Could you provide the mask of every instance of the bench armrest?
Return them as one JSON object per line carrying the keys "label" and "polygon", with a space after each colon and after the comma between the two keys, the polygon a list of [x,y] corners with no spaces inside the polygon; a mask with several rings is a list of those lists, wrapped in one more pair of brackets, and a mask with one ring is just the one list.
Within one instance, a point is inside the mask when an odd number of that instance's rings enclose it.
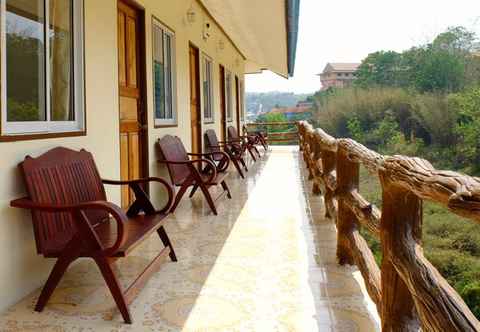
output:
{"label": "bench armrest", "polygon": [[94,227],[89,223],[84,211],[91,210],[100,210],[109,213],[116,220],[118,232],[116,241],[111,248],[103,248],[103,253],[108,256],[114,255],[122,245],[125,240],[124,225],[128,220],[128,218],[123,210],[113,203],[105,201],[92,201],[75,204],[47,204],[34,202],[28,197],[21,198],[11,201],[10,204],[13,207],[36,211],[56,213],[70,213],[74,222],[76,223],[79,231],[84,235],[93,237],[96,241],[97,237],[91,232],[94,232]]}
{"label": "bench armrest", "polygon": [[[153,182],[161,183],[166,189],[168,194],[168,200],[164,207],[160,210],[156,210],[155,213],[163,213],[167,212],[170,208],[173,202],[174,196],[174,191],[173,187],[169,182],[162,178],[156,177],[150,177],[146,178],[142,178],[131,180],[123,180],[117,181],[119,180],[102,179],[103,184],[116,185],[128,185],[133,190],[138,200],[140,193],[136,190],[138,185],[139,184]],[[149,201],[149,197],[143,197],[141,198],[146,199]]]}

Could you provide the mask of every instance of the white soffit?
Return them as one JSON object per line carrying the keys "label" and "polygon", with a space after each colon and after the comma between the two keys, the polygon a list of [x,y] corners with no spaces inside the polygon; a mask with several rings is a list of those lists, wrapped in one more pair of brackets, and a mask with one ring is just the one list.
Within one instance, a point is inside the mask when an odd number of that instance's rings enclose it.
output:
{"label": "white soffit", "polygon": [[263,69],[267,69],[287,78],[288,76],[286,5],[285,0],[200,0],[214,18],[246,58],[246,64],[245,73],[252,73],[259,72]]}

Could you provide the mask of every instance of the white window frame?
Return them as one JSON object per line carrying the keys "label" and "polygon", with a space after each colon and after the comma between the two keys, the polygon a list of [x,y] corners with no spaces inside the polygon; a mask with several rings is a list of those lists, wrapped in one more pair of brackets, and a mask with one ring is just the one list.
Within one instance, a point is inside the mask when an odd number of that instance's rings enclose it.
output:
{"label": "white window frame", "polygon": [[[74,121],[51,121],[50,86],[51,82],[50,73],[50,66],[48,53],[50,49],[50,43],[49,38],[45,38],[45,76],[44,98],[46,117],[46,121],[33,121],[11,122],[7,121],[7,83],[6,70],[7,66],[6,59],[6,0],[0,0],[0,20],[1,24],[0,29],[1,43],[0,54],[2,55],[1,60],[1,79],[2,85],[0,93],[1,97],[1,134],[4,136],[17,136],[37,134],[63,133],[74,132],[85,132],[85,77],[84,40],[84,0],[76,0],[72,1],[73,7],[73,28],[74,40],[73,55],[74,66],[73,77],[74,91],[73,95],[74,101]],[[50,21],[49,14],[48,0],[43,0],[45,4],[45,21],[47,25]]]}
{"label": "white window frame", "polygon": [[[202,113],[204,123],[209,124],[215,121],[214,109],[214,105],[213,82],[214,82],[213,75],[213,60],[209,56],[202,52],[202,64],[201,77],[202,95],[201,93],[202,99],[202,105],[203,115]],[[207,61],[210,65],[210,70],[208,79],[209,81],[209,91],[208,91],[210,99],[210,117],[206,117],[206,101],[204,97],[205,96],[204,85],[205,78],[206,72],[206,65]]]}
{"label": "white window frame", "polygon": [[233,91],[232,72],[226,69],[225,70],[225,92],[226,114],[226,119],[229,123],[233,121]]}
{"label": "white window frame", "polygon": [[[170,29],[160,22],[161,21],[154,16],[152,18],[152,72],[153,88],[155,92],[155,68],[154,64],[155,52],[155,38],[154,29],[157,28],[161,29],[163,33],[163,47],[164,65],[166,64],[165,60],[166,58],[165,45],[168,35],[170,38],[170,53],[171,57],[170,61],[171,65],[171,98],[172,118],[158,118],[156,112],[156,106],[155,93],[153,93],[154,117],[154,124],[156,127],[167,126],[175,126],[178,124],[177,119],[177,103],[176,70],[176,43],[175,32]],[[165,97],[167,94],[167,84],[165,84]],[[165,109],[165,115],[166,113],[166,107]]]}

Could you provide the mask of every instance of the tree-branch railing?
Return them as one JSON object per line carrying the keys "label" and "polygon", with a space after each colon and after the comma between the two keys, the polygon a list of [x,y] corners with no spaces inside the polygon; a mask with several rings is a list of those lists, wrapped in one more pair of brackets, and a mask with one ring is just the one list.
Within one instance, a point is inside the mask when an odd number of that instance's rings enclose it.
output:
{"label": "tree-branch railing", "polygon": [[286,122],[258,122],[246,123],[245,126],[247,126],[248,130],[253,132],[260,131],[266,133],[268,137],[269,144],[279,144],[277,143],[285,144],[298,145],[298,129],[296,121],[288,121]]}
{"label": "tree-branch railing", "polygon": [[[337,259],[340,264],[352,264],[357,265],[364,279],[368,293],[375,304],[382,322],[382,331],[430,331],[480,331],[480,324],[463,300],[424,256],[421,241],[421,233],[423,213],[422,202],[428,200],[441,204],[456,214],[480,222],[480,179],[454,172],[436,170],[427,160],[402,156],[383,156],[350,139],[336,139],[320,129],[314,129],[308,122],[302,121],[298,123],[300,149],[308,169],[309,179],[313,181],[313,193],[320,194],[323,187],[326,210],[326,216],[335,219],[337,228]],[[359,174],[360,164],[379,177],[382,188],[382,211],[368,201],[359,193]],[[381,267],[378,266],[370,249],[359,231],[362,226],[368,229],[381,243],[383,257]]]}

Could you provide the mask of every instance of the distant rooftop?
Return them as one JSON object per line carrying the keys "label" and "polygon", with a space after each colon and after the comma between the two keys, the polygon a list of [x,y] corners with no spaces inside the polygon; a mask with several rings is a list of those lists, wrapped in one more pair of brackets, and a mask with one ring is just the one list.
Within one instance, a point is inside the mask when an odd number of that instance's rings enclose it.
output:
{"label": "distant rooftop", "polygon": [[327,63],[323,71],[323,73],[330,72],[355,72],[358,68],[360,65],[360,63]]}

